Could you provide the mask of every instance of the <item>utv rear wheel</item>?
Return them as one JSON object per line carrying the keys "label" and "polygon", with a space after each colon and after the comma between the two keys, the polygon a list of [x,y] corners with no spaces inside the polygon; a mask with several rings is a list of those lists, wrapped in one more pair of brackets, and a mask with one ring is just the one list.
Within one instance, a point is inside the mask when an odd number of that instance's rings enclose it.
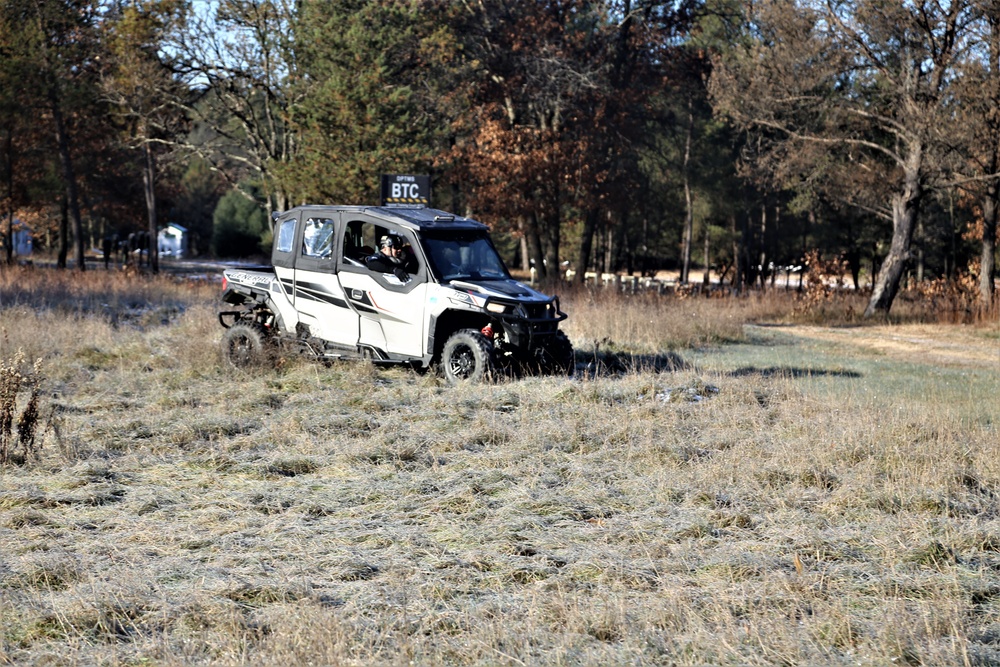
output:
{"label": "utv rear wheel", "polygon": [[233,367],[244,369],[269,364],[273,362],[275,346],[270,334],[260,324],[253,322],[237,322],[227,329],[222,339],[222,351],[225,358]]}
{"label": "utv rear wheel", "polygon": [[572,344],[564,332],[559,331],[546,338],[539,348],[537,355],[539,368],[542,373],[552,375],[572,375],[575,368],[575,358]]}
{"label": "utv rear wheel", "polygon": [[473,329],[462,329],[451,335],[446,342],[442,351],[441,366],[445,377],[450,384],[457,384],[463,382],[478,382],[489,379],[493,373],[495,364],[492,343],[478,331]]}

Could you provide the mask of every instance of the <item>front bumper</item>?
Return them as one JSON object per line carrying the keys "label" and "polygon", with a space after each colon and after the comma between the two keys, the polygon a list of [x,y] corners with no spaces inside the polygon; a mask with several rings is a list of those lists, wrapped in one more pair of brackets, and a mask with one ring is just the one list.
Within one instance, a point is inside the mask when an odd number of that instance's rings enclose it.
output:
{"label": "front bumper", "polygon": [[567,319],[568,315],[560,310],[558,297],[551,301],[539,304],[517,304],[511,313],[491,314],[502,327],[508,342],[513,347],[525,350],[534,349],[538,344],[538,339],[550,336],[557,332],[559,323]]}

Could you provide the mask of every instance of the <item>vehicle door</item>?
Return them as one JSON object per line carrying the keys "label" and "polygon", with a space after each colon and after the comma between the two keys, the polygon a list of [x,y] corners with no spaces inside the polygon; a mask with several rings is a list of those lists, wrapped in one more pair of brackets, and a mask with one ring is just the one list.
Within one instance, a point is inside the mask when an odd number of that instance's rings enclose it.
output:
{"label": "vehicle door", "polygon": [[[345,213],[344,243],[339,273],[347,298],[360,315],[360,343],[386,352],[393,357],[423,357],[426,340],[426,327],[424,306],[428,289],[428,268],[418,250],[419,246],[413,233],[389,222],[356,213],[348,220]],[[383,273],[367,268],[365,259],[375,254],[381,237],[388,234],[398,235],[409,247],[410,258],[406,265],[408,279],[404,281],[392,273]]]}
{"label": "vehicle door", "polygon": [[271,258],[278,284],[272,287],[271,301],[283,324],[282,328],[287,331],[295,331],[300,318],[294,306],[296,245],[299,217],[298,211],[293,209],[277,219],[274,228],[275,237]]}
{"label": "vehicle door", "polygon": [[359,318],[357,313],[348,303],[337,274],[338,263],[337,242],[340,232],[340,212],[320,210],[302,212],[295,269],[294,295],[300,323],[307,325],[311,334],[333,343],[353,348],[357,344],[359,331]]}

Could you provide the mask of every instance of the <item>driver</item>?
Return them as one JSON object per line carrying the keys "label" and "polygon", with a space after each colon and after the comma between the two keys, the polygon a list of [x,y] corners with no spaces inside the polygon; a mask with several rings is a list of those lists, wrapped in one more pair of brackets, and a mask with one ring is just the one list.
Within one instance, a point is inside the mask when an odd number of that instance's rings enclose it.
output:
{"label": "driver", "polygon": [[365,263],[368,269],[381,273],[391,273],[403,283],[408,282],[410,277],[406,269],[406,252],[404,248],[405,243],[399,235],[389,234],[381,237],[377,253],[366,258]]}

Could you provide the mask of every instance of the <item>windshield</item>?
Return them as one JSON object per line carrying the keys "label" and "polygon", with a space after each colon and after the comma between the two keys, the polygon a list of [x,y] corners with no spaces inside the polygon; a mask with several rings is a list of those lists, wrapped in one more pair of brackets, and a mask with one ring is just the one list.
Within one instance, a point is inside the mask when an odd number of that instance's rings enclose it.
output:
{"label": "windshield", "polygon": [[506,279],[510,277],[507,270],[492,244],[484,234],[472,232],[465,234],[457,234],[451,233],[446,236],[436,237],[432,235],[426,235],[423,240],[434,272],[443,282],[458,279]]}

